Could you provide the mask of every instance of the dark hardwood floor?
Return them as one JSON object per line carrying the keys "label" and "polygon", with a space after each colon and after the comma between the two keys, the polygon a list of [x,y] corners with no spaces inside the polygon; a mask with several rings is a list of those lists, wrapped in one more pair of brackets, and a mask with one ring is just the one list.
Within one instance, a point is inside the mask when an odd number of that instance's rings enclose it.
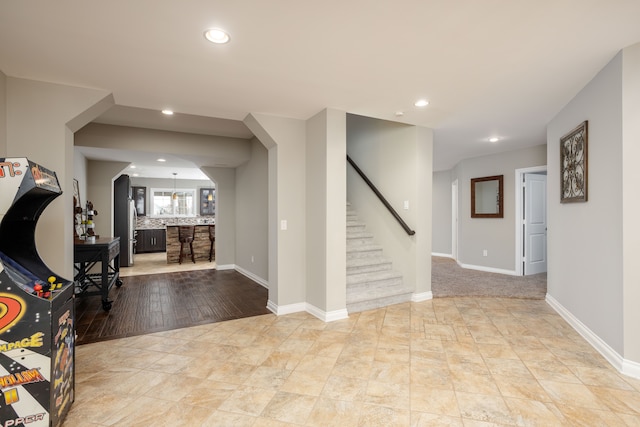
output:
{"label": "dark hardwood floor", "polygon": [[126,277],[121,288],[112,287],[109,295],[113,303],[110,312],[103,311],[100,296],[92,296],[76,298],[76,325],[78,345],[94,342],[126,337],[270,313],[266,308],[268,296],[267,289],[237,272],[230,270],[219,271],[212,269]]}

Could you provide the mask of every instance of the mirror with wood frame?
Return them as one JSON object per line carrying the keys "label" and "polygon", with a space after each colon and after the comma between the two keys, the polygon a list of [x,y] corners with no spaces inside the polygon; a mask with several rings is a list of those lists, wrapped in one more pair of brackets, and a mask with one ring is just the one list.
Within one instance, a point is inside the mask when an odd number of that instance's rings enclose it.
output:
{"label": "mirror with wood frame", "polygon": [[471,218],[504,218],[503,203],[503,175],[496,176],[491,176],[471,179]]}

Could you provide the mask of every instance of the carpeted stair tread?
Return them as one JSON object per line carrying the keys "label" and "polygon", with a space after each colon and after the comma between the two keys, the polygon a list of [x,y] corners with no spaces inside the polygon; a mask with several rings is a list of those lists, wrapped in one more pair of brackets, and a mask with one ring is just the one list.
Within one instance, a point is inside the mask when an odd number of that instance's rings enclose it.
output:
{"label": "carpeted stair tread", "polygon": [[373,256],[377,253],[382,254],[382,247],[378,245],[370,244],[365,244],[362,245],[347,246],[346,251],[348,257],[349,255],[356,256]]}
{"label": "carpeted stair tread", "polygon": [[402,275],[398,272],[393,270],[382,270],[384,271],[372,272],[368,272],[348,275],[346,279],[347,286],[351,285],[355,285],[365,283],[371,283],[393,279],[402,279]]}

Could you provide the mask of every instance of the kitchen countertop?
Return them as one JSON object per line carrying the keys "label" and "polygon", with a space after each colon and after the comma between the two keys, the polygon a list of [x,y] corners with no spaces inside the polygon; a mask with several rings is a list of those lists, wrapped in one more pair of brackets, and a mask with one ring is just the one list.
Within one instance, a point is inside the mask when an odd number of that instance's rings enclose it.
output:
{"label": "kitchen countertop", "polygon": [[182,224],[167,224],[166,227],[170,227],[185,226],[193,226],[200,227],[204,226],[207,227],[211,225],[216,225],[214,224],[184,224],[180,223]]}

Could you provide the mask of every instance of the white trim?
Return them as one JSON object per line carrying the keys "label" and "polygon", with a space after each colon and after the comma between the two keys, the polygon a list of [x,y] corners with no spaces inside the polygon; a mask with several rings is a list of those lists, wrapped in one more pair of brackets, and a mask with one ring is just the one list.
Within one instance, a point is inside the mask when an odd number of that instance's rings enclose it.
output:
{"label": "white trim", "polygon": [[453,259],[453,255],[451,254],[438,253],[432,252],[432,256],[442,257],[449,258]]}
{"label": "white trim", "polygon": [[628,376],[640,379],[640,363],[631,361],[629,360],[623,359],[621,373]]}
{"label": "white trim", "polygon": [[278,308],[276,304],[271,300],[269,300],[268,299],[266,308],[276,315],[278,315]]}
{"label": "white trim", "polygon": [[306,303],[303,302],[301,303],[290,304],[282,306],[279,306],[272,301],[273,300],[268,300],[267,305],[267,309],[268,309],[278,316],[283,315],[297,313],[306,311]]}
{"label": "white trim", "polygon": [[494,273],[509,275],[513,275],[514,276],[518,274],[515,271],[511,270],[501,269],[490,267],[473,265],[465,264],[458,262],[456,263],[462,268]]}
{"label": "white trim", "polygon": [[452,183],[451,192],[452,190],[451,197],[452,206],[451,216],[451,249],[452,253],[451,256],[454,260],[458,258],[459,250],[459,226],[458,222],[459,214],[459,198],[458,179],[455,179]]}
{"label": "white trim", "polygon": [[338,320],[347,319],[349,316],[346,308],[329,312],[326,312],[308,303],[304,302],[286,305],[284,306],[279,306],[271,300],[268,300],[267,307],[270,311],[279,316],[284,315],[302,312],[307,312],[317,318],[325,322],[330,322]]}
{"label": "white trim", "polygon": [[268,282],[256,275],[236,265],[235,270],[246,277],[254,281],[262,286],[267,289],[269,289],[269,285]]}
{"label": "white trim", "polygon": [[413,302],[420,302],[424,301],[431,300],[433,299],[433,295],[431,291],[427,291],[429,292],[414,293],[411,298],[412,303]]}
{"label": "white trim", "polygon": [[594,333],[568,310],[549,294],[546,294],[545,301],[571,326],[597,351],[615,368],[621,373],[631,377],[640,378],[640,363],[626,360],[598,336]]}
{"label": "white trim", "polygon": [[226,265],[216,265],[216,269],[219,270],[235,270],[236,267],[235,264],[228,264]]}
{"label": "white trim", "polygon": [[311,304],[306,303],[306,311],[312,315],[325,322],[329,322],[348,318],[348,313],[346,309],[336,310],[327,312],[316,307]]}
{"label": "white trim", "polygon": [[525,173],[547,172],[547,165],[542,165],[533,167],[521,168],[515,170],[515,234],[515,275],[520,276],[524,274],[522,265],[523,261],[522,247],[523,247],[522,225],[523,211],[522,213],[523,199],[523,177]]}

